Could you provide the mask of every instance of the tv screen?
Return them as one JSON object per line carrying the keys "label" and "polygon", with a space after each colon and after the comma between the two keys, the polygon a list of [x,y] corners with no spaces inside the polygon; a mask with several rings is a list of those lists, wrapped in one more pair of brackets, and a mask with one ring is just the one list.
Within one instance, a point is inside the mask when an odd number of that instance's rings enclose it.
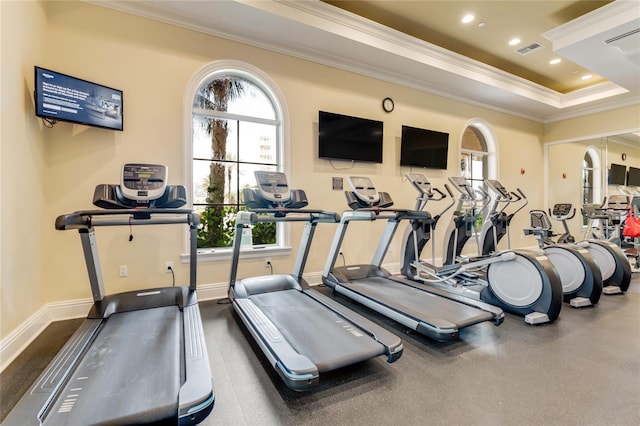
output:
{"label": "tv screen", "polygon": [[383,122],[322,111],[319,111],[319,158],[357,161],[378,163],[382,163],[383,151]]}
{"label": "tv screen", "polygon": [[626,166],[617,164],[611,163],[610,171],[609,172],[608,181],[609,185],[625,185],[626,181]]}
{"label": "tv screen", "polygon": [[447,169],[448,143],[449,134],[441,132],[402,125],[400,165],[435,169]]}
{"label": "tv screen", "polygon": [[35,93],[36,115],[44,119],[55,121],[63,121],[110,129],[123,131],[123,108],[122,91],[35,66]]}
{"label": "tv screen", "polygon": [[633,167],[629,167],[629,169],[627,177],[627,185],[630,186],[640,186],[640,168]]}

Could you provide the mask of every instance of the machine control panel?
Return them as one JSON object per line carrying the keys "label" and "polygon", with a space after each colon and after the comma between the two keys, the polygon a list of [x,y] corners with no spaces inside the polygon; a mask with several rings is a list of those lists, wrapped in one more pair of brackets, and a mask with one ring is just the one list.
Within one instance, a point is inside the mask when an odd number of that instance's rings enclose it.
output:
{"label": "machine control panel", "polygon": [[287,181],[286,176],[283,172],[255,171],[254,173],[257,183],[260,196],[269,201],[277,204],[281,204],[290,200],[291,194]]}
{"label": "machine control panel", "polygon": [[409,181],[421,194],[426,195],[430,195],[432,191],[431,185],[428,179],[423,174],[417,173],[407,173],[406,176]]}
{"label": "machine control panel", "polygon": [[367,177],[363,177],[349,176],[347,180],[352,190],[356,197],[368,204],[374,204],[380,202],[380,196],[378,192],[374,186],[372,180]]}
{"label": "machine control panel", "polygon": [[158,199],[164,194],[167,183],[168,168],[166,165],[134,163],[128,163],[123,165],[121,179],[121,191],[126,198],[143,203]]}
{"label": "machine control panel", "polygon": [[495,192],[501,196],[508,199],[510,198],[509,193],[506,189],[500,182],[496,180],[491,180],[489,179],[485,181],[488,187]]}

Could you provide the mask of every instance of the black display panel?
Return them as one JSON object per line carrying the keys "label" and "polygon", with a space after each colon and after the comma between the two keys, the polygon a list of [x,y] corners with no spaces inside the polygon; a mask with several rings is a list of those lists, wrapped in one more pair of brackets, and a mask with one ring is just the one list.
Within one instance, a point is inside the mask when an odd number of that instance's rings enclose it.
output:
{"label": "black display panel", "polygon": [[401,145],[400,166],[406,166],[436,169],[447,169],[448,145],[449,134],[432,130],[418,128],[402,125],[402,132]]}
{"label": "black display panel", "polygon": [[123,131],[123,95],[122,91],[56,72],[35,66],[35,102],[36,116],[55,121],[63,121],[116,130]]}
{"label": "black display panel", "polygon": [[383,153],[383,122],[322,111],[319,111],[319,158],[357,161],[378,163],[382,163]]}
{"label": "black display panel", "polygon": [[612,163],[609,171],[608,180],[608,185],[625,185],[626,181],[626,166]]}
{"label": "black display panel", "polygon": [[640,168],[633,167],[629,167],[627,178],[627,185],[630,186],[640,186]]}

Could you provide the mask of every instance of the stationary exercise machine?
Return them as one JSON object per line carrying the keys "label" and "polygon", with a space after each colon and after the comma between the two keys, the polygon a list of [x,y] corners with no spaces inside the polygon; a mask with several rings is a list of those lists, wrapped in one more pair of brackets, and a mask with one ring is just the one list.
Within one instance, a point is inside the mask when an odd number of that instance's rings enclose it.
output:
{"label": "stationary exercise machine", "polygon": [[[550,261],[543,255],[525,250],[496,252],[490,255],[471,257],[461,256],[463,245],[474,235],[473,228],[481,213],[487,209],[491,198],[485,191],[478,194],[467,180],[461,177],[450,177],[449,181],[459,193],[458,201],[450,224],[445,232],[444,261],[442,266],[436,266],[432,240],[432,263],[420,259],[422,249],[435,233],[435,224],[415,224],[410,232],[405,234],[402,272],[409,278],[451,292],[496,306],[508,312],[522,316],[528,324],[537,324],[554,321],[560,313],[562,302],[562,290],[560,279]],[[409,174],[407,177],[419,194],[417,208],[422,209],[426,204],[431,186],[425,176],[418,174]],[[487,229],[485,235],[495,235],[494,231]],[[448,186],[444,186],[453,198],[453,194]]]}
{"label": "stationary exercise machine", "polygon": [[566,220],[575,216],[575,208],[571,213],[571,204],[556,204],[550,212],[556,220],[562,220],[565,232],[558,236],[557,241],[553,241],[552,225],[547,214],[544,210],[530,210],[530,228],[524,230],[524,235],[534,235],[540,248],[551,261],[556,269],[561,279],[563,290],[563,299],[573,307],[580,307],[593,306],[597,304],[602,292],[602,275],[599,267],[592,256],[586,248],[568,242],[574,240],[569,231]]}
{"label": "stationary exercise machine", "polygon": [[[57,217],[55,227],[59,230],[78,230],[81,240],[93,298],[93,305],[87,318],[2,423],[8,425],[48,424],[65,425],[106,424],[195,424],[207,417],[213,408],[214,397],[207,351],[196,293],[197,231],[199,216],[192,210],[178,208],[186,204],[186,192],[184,186],[167,186],[167,166],[152,164],[124,164],[120,185],[103,184],[95,188],[93,204],[104,209],[79,211]],[[146,289],[110,295],[105,294],[95,235],[96,227],[151,225],[159,224],[186,224],[190,232],[190,285]]]}
{"label": "stationary exercise machine", "polygon": [[[369,177],[348,177],[350,191],[345,191],[347,203],[352,210],[343,212],[333,240],[323,274],[323,282],[336,293],[355,301],[399,323],[424,335],[439,341],[449,341],[457,338],[462,328],[485,321],[491,321],[498,326],[505,318],[502,310],[488,304],[451,294],[399,276],[394,276],[381,266],[397,228],[401,222],[412,220],[430,220],[431,216],[426,212],[389,208],[394,204],[388,193],[377,191]],[[385,220],[386,225],[370,264],[335,266],[336,262],[341,252],[342,243],[350,223],[356,221],[370,221]]]}
{"label": "stationary exercise machine", "polygon": [[621,247],[621,225],[629,209],[630,200],[629,196],[622,194],[615,194],[604,198],[603,202],[599,205],[591,204],[585,204],[582,209],[582,213],[588,220],[584,237],[585,240],[597,240],[610,241]]}
{"label": "stationary exercise machine", "polygon": [[[336,223],[339,216],[335,213],[318,210],[304,209],[308,204],[305,191],[289,189],[285,174],[280,172],[255,171],[257,189],[246,188],[243,192],[245,205],[252,210],[238,212],[236,220],[229,290],[228,294],[235,310],[275,370],[288,387],[296,391],[308,390],[319,384],[321,374],[384,354],[390,363],[395,361],[401,356],[403,348],[401,340],[381,327],[353,312],[309,286],[302,276],[317,223]],[[280,274],[237,279],[243,229],[255,224],[269,222],[304,222],[304,228],[292,274]]]}
{"label": "stationary exercise machine", "polygon": [[[587,251],[592,257],[600,271],[602,279],[602,293],[606,295],[611,295],[620,294],[627,291],[629,287],[631,279],[631,267],[629,261],[620,247],[614,242],[607,239],[589,239],[574,243],[579,247]],[[575,240],[571,235],[568,228],[567,221],[575,216],[571,213],[573,206],[569,203],[555,204],[551,214],[551,218],[562,223],[565,231],[563,234],[568,241]],[[590,224],[588,229],[593,229]]]}

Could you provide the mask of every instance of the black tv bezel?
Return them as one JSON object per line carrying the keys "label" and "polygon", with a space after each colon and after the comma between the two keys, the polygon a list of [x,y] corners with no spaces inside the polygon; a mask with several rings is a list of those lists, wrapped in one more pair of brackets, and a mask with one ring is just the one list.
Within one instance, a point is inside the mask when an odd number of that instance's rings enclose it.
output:
{"label": "black tv bezel", "polygon": [[[611,163],[609,169],[607,180],[608,185],[626,185],[627,171],[627,167],[624,165],[613,163]],[[620,172],[618,173],[622,173],[622,181],[619,181],[613,182],[612,179],[614,176],[618,177],[613,172],[614,167],[617,168],[624,169],[624,172]]]}
{"label": "black tv bezel", "polygon": [[[415,167],[436,170],[448,170],[448,164],[449,133],[430,129],[426,129],[413,126],[402,125],[401,135],[400,158],[400,167]],[[424,132],[426,138],[430,135],[442,135],[446,136],[446,140],[445,155],[438,158],[441,160],[438,164],[427,164],[424,162],[416,162],[411,160],[416,160],[417,156],[407,156],[405,153],[407,152],[409,143],[405,134],[405,129],[413,131]],[[444,159],[444,164],[443,166],[442,159]]]}
{"label": "black tv bezel", "polygon": [[[640,187],[640,168],[636,167],[630,166],[627,171],[627,176],[626,185],[629,186],[636,186]],[[634,171],[634,177],[637,177],[637,183],[633,183],[631,182],[632,170]]]}
{"label": "black tv bezel", "polygon": [[[318,116],[318,158],[328,160],[335,160],[361,162],[376,164],[383,164],[384,133],[384,123],[383,121],[348,115],[320,110]],[[380,128],[375,130],[380,132],[379,141],[376,141],[377,147],[376,157],[372,159],[371,156],[346,155],[338,156],[326,155],[326,149],[323,156],[323,144],[327,144],[327,135],[323,137],[322,118],[323,114],[330,116],[343,118],[346,121],[350,121],[354,123],[374,125],[374,124]],[[350,152],[359,152],[353,150]]]}
{"label": "black tv bezel", "polygon": [[[35,65],[34,68],[34,93],[35,113],[37,117],[55,122],[65,122],[110,130],[117,131],[124,131],[124,99],[122,90],[111,87],[73,76],[46,68]],[[81,82],[103,89],[113,91],[118,93],[120,97],[120,113],[121,117],[119,127],[109,126],[97,124],[89,121],[75,120],[68,118],[62,118],[58,116],[43,113],[41,110],[42,106],[42,102],[38,103],[42,96],[39,92],[40,88],[38,84],[38,71],[54,73],[61,76]]]}

